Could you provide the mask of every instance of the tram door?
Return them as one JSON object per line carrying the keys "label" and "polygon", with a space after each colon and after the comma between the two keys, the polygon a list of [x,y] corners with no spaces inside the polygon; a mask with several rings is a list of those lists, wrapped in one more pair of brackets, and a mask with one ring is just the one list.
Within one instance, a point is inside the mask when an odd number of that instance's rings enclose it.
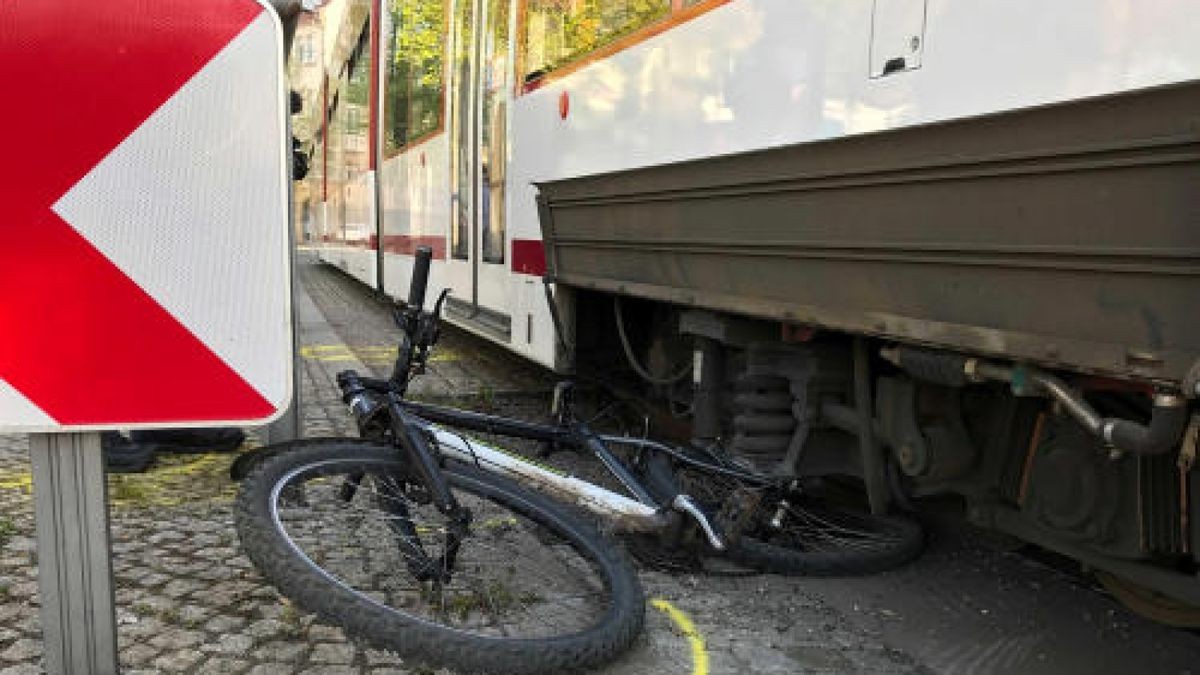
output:
{"label": "tram door", "polygon": [[453,11],[450,79],[451,223],[448,263],[453,293],[447,305],[448,313],[498,338],[509,340],[511,329],[508,286],[505,183],[507,156],[510,60],[509,0],[457,0]]}

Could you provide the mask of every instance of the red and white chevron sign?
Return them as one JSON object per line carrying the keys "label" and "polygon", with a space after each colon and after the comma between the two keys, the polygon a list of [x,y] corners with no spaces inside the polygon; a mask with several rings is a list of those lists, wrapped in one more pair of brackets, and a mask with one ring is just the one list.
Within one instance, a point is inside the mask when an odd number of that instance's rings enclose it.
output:
{"label": "red and white chevron sign", "polygon": [[48,431],[260,422],[275,416],[290,401],[292,355],[282,30],[274,12],[258,0],[0,0],[0,77],[6,92],[0,118],[6,139],[0,173],[0,431]]}

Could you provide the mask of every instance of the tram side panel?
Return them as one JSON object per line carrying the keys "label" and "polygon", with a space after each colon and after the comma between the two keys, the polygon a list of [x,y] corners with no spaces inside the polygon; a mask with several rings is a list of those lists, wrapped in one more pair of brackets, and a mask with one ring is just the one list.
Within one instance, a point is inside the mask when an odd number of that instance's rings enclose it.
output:
{"label": "tram side panel", "polygon": [[[786,317],[858,332],[883,333],[902,323],[911,339],[934,342],[954,331],[968,338],[954,344],[1003,352],[1023,340],[1022,357],[1039,350],[1057,363],[1080,364],[1062,340],[1086,342],[1078,333],[1105,334],[1095,321],[1074,321],[1084,303],[1069,303],[1060,311],[1037,318],[996,300],[1007,292],[1042,297],[1031,285],[958,283],[934,265],[907,267],[924,273],[882,280],[880,268],[853,267],[824,260],[829,251],[864,248],[917,260],[931,250],[1060,251],[1082,255],[1089,246],[1125,251],[1149,247],[1166,262],[1187,239],[1186,226],[1163,226],[1162,237],[1110,222],[1143,199],[1150,214],[1187,201],[1187,193],[1170,180],[1143,181],[1130,172],[1111,174],[1116,181],[1103,190],[1059,176],[1080,206],[1098,217],[1062,213],[1051,228],[1021,222],[1022,212],[988,208],[954,223],[916,216],[919,209],[966,194],[943,176],[924,181],[943,197],[921,197],[862,178],[887,168],[897,182],[955,161],[958,178],[981,175],[1011,147],[1023,152],[1028,188],[995,203],[1001,208],[1037,196],[1038,208],[1055,209],[1050,165],[1082,151],[1066,138],[1084,139],[1091,151],[1130,142],[1143,143],[1152,116],[1185,118],[1188,103],[1153,103],[1114,127],[1083,134],[1103,118],[1018,130],[1002,121],[1023,111],[1112,96],[1139,96],[1200,79],[1200,46],[1188,27],[1200,23],[1200,5],[1156,4],[1137,7],[1072,0],[1058,3],[911,1],[925,12],[883,11],[906,3],[739,0],[723,4],[576,69],[569,65],[533,77],[514,103],[513,223],[535,220],[537,185],[613,174],[601,193],[588,193],[584,184],[566,190],[576,215],[592,223],[561,248],[564,265],[577,256],[572,284],[758,316]],[[837,163],[741,161],[732,175],[715,176],[734,154],[819,143],[838,157]],[[846,196],[833,207],[815,208],[818,192],[783,209],[782,181],[815,180],[821,176],[844,184],[821,194]],[[1110,312],[1155,340],[1155,326],[1123,299]],[[1173,317],[1186,310],[1186,295],[1173,285],[1166,293],[1151,292]],[[1112,303],[1114,277],[1094,275],[1089,303]],[[706,192],[743,191],[716,223]],[[663,182],[635,170],[695,161]],[[1093,360],[1142,367],[1125,349],[1108,349]],[[950,122],[966,128],[949,150],[933,126]],[[781,246],[803,250],[809,264],[789,268],[777,254]],[[732,249],[760,248],[745,268],[734,266]],[[813,312],[822,295],[841,298],[824,319]],[[1021,339],[984,330],[1023,322]],[[1187,367],[1181,353],[1162,356],[1176,376]],[[769,288],[750,297],[731,291],[741,283]],[[946,288],[962,289],[953,303],[943,296]],[[902,299],[900,283],[919,287]],[[904,133],[904,149],[891,140]],[[677,262],[684,251],[694,265]],[[688,207],[705,216],[690,220]]]}
{"label": "tram side panel", "polygon": [[440,289],[448,285],[445,264],[447,254],[446,229],[450,213],[448,143],[444,135],[440,135],[384,160],[380,170],[380,187],[384,234],[381,249],[384,261],[384,292],[395,298],[406,298],[413,265],[413,254],[418,246],[428,246],[434,251],[434,263],[431,270],[430,289]]}
{"label": "tram side panel", "polygon": [[[579,69],[561,77],[553,70],[515,100],[513,137],[520,143],[511,166],[519,221],[536,209],[534,183],[878,132],[1174,83],[1200,75],[1200,41],[1193,40],[1192,27],[1200,24],[1200,3],[1148,3],[1131,10],[1120,3],[1099,6],[1090,0],[1064,0],[1051,6],[1033,1],[968,3],[928,0],[923,24],[914,25],[910,41],[919,50],[920,66],[879,76],[872,75],[872,35],[882,29],[873,10],[877,3],[861,1],[831,3],[806,0],[734,0]],[[898,59],[914,56],[889,42]]]}
{"label": "tram side panel", "polygon": [[[703,11],[593,60],[589,55],[539,77],[530,70],[536,21],[512,11],[513,44],[511,61],[527,66],[514,72],[519,91],[509,104],[506,194],[508,275],[499,283],[512,321],[511,337],[500,343],[542,363],[554,364],[554,336],[536,267],[519,254],[540,251],[534,183],[871,132],[1168,82],[1197,59],[1197,42],[1179,38],[1196,7],[1147,7],[1126,15],[1117,7],[1098,8],[1083,0],[1017,11],[1011,2],[969,6],[937,0],[907,0],[925,11],[883,15],[874,2],[818,3],[783,0],[683,3]],[[407,277],[411,249],[418,243],[444,246],[450,229],[451,201],[447,88],[453,72],[444,53],[438,131],[412,148],[384,149],[379,176],[383,227],[376,254],[364,245],[353,218],[353,194],[372,191],[344,169],[347,134],[334,123],[329,128],[323,257],[373,285],[376,255],[383,255],[388,293]],[[386,126],[386,109],[393,97],[385,83],[378,120]],[[900,57],[905,66],[885,75],[881,70]],[[447,271],[443,284],[462,287],[462,280]],[[989,40],[1002,29],[1022,40]],[[443,22],[442,45],[450,40],[448,22]],[[916,25],[889,24],[920,17]],[[1110,58],[1126,48],[1129,59]],[[388,49],[387,25],[381,50]]]}

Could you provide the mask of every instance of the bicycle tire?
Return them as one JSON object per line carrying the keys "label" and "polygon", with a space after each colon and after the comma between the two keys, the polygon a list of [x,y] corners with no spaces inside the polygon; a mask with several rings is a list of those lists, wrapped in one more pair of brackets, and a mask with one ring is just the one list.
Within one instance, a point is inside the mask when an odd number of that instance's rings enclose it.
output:
{"label": "bicycle tire", "polygon": [[[450,463],[443,472],[460,501],[495,505],[511,514],[512,521],[496,528],[524,532],[517,522],[537,525],[536,541],[544,550],[568,548],[584,560],[567,572],[591,568],[607,592],[607,605],[592,625],[561,635],[509,638],[437,623],[407,610],[390,607],[362,591],[315,563],[285,528],[281,512],[289,509],[287,491],[298,485],[298,477],[316,476],[303,494],[289,499],[308,508],[314,491],[328,488],[317,479],[341,470],[343,476],[369,475],[356,480],[381,484],[404,467],[395,448],[356,439],[309,444],[265,458],[243,481],[237,502],[236,522],[243,549],[258,569],[285,596],[306,610],[377,647],[394,651],[410,663],[451,668],[467,672],[533,673],[578,671],[602,665],[627,650],[639,634],[644,620],[644,592],[628,558],[614,543],[546,497],[526,489],[505,478],[465,465]],[[470,552],[501,548],[483,523],[463,542],[459,560]],[[462,609],[447,608],[444,589],[438,587],[444,619]],[[408,572],[391,564],[385,584]],[[548,574],[537,580],[541,588],[555,585]],[[413,533],[424,526],[409,517]],[[389,491],[382,499],[394,499],[402,493]],[[528,540],[520,550],[535,555]],[[502,589],[506,597],[518,597],[515,590]],[[435,604],[423,594],[417,604]],[[489,562],[482,562],[476,570],[490,570]],[[512,601],[524,611],[523,599]],[[543,599],[536,596],[529,603],[541,603]],[[464,570],[475,562],[461,563]],[[490,594],[486,583],[481,594]]]}
{"label": "bicycle tire", "polygon": [[267,459],[281,453],[294,451],[301,448],[324,443],[345,441],[345,437],[312,437],[283,441],[250,449],[237,454],[230,466],[229,473],[230,479],[239,484],[244,479],[259,465]]}
{"label": "bicycle tire", "polygon": [[[852,509],[824,504],[805,504],[786,507],[795,520],[807,519],[811,533],[801,534],[771,533],[763,525],[753,531],[744,533],[725,553],[728,558],[741,565],[767,573],[795,576],[851,576],[883,572],[908,563],[920,554],[924,546],[924,530],[917,521],[903,516],[879,516],[862,513]],[[841,532],[850,528],[843,523],[852,523],[857,532]],[[836,533],[840,538],[834,538],[830,533]]]}

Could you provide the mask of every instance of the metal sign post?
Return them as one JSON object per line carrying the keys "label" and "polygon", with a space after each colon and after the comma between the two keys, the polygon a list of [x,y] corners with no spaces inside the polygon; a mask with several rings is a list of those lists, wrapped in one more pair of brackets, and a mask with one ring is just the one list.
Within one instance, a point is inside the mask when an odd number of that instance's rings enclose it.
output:
{"label": "metal sign post", "polygon": [[[294,441],[304,436],[300,414],[301,405],[300,398],[302,376],[300,359],[299,336],[295,311],[297,304],[296,246],[294,224],[294,203],[292,186],[289,182],[288,208],[289,266],[290,286],[292,290],[291,316],[293,360],[292,358],[292,377],[295,384],[291,399],[281,415],[265,428],[265,440],[268,445]],[[272,0],[284,21],[285,31],[285,58],[295,26],[295,18],[299,11],[298,3],[291,0]],[[290,116],[286,124],[286,136],[294,139]],[[289,173],[295,178],[294,164],[289,164]],[[294,154],[290,159],[294,162]]]}
{"label": "metal sign post", "polygon": [[36,514],[36,531],[45,667],[49,673],[117,673],[117,647],[109,536],[107,493],[100,432],[31,434],[30,443]]}

